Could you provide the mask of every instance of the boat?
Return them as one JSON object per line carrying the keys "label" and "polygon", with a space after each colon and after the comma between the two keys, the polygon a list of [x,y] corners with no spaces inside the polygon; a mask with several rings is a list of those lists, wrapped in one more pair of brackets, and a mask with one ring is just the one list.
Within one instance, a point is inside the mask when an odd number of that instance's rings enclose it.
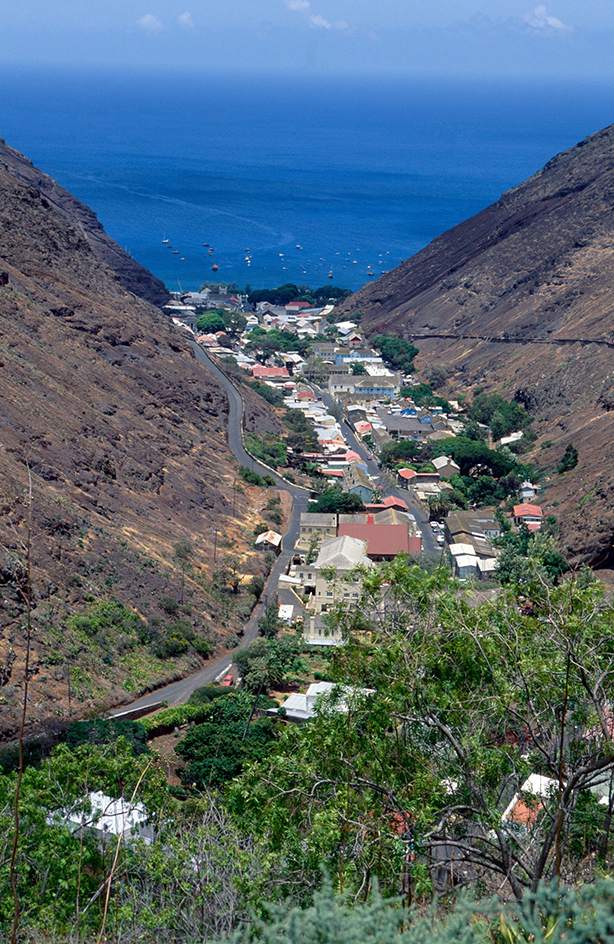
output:
{"label": "boat", "polygon": [[204,244],[203,242],[203,246],[205,247],[209,247],[209,244],[205,242]]}
{"label": "boat", "polygon": [[174,249],[173,250],[173,254],[179,254],[179,251]]}
{"label": "boat", "polygon": [[169,242],[169,240],[168,239],[164,237],[162,241],[165,244]]}
{"label": "boat", "polygon": [[210,255],[212,255],[214,251],[213,248],[209,248],[208,253]]}
{"label": "boat", "polygon": [[212,267],[212,271],[217,271],[218,269],[218,265],[214,263]]}

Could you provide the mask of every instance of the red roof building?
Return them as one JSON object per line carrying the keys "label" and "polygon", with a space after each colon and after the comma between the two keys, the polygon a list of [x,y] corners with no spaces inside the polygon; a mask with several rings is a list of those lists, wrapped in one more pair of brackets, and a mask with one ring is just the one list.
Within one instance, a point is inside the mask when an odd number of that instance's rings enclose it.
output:
{"label": "red roof building", "polygon": [[397,477],[397,481],[399,486],[407,489],[412,482],[412,480],[416,478],[417,474],[413,469],[408,469],[406,468],[398,470]]}
{"label": "red roof building", "polygon": [[413,555],[419,554],[421,550],[421,538],[416,535],[410,535],[408,527],[404,525],[394,525],[374,524],[373,515],[368,515],[366,524],[340,524],[338,528],[338,536],[345,535],[367,541],[367,556],[374,561],[392,560],[397,554],[402,552]]}
{"label": "red roof building", "polygon": [[540,529],[542,517],[542,507],[526,503],[522,503],[514,506],[513,510],[514,520],[517,525],[525,524],[532,532]]}
{"label": "red roof building", "polygon": [[288,378],[291,376],[285,367],[268,367],[261,365],[256,365],[252,367],[252,375],[254,379],[275,380]]}
{"label": "red roof building", "polygon": [[388,496],[381,501],[383,505],[388,508],[397,508],[403,511],[408,511],[409,509],[408,505],[402,498],[393,496]]}

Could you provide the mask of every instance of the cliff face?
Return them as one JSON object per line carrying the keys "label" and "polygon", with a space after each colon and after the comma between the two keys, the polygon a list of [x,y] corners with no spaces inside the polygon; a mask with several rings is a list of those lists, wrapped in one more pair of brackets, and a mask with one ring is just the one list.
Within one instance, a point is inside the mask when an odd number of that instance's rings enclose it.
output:
{"label": "cliff face", "polygon": [[[141,626],[144,635],[162,632],[169,619],[159,602],[166,596],[180,600],[182,577],[175,553],[176,544],[190,542],[194,549],[185,578],[186,612],[177,614],[197,633],[219,647],[236,642],[229,604],[213,589],[209,578],[221,559],[231,553],[244,561],[242,571],[260,567],[250,556],[257,514],[251,505],[259,490],[243,490],[226,443],[227,399],[210,374],[196,363],[185,337],[156,308],[126,291],[118,277],[97,256],[82,229],[68,220],[44,191],[0,168],[0,662],[0,735],[13,735],[23,678],[27,530],[31,530],[33,622],[32,680],[29,717],[33,722],[66,715],[66,699],[72,677],[72,714],[127,700],[146,687],[197,668],[201,663],[193,651],[177,658],[159,659],[128,634],[121,643],[107,641],[102,628],[93,637],[70,631],[71,614],[86,612],[100,601],[117,600],[147,619]],[[262,401],[248,409],[252,422],[265,429],[273,423]],[[217,565],[213,561],[212,528],[217,528]]]}
{"label": "cliff face", "polygon": [[575,562],[611,563],[614,529],[614,128],[610,126],[556,157],[529,180],[505,194],[495,204],[434,240],[429,246],[385,276],[366,286],[343,304],[344,313],[364,312],[362,324],[369,332],[389,331],[413,340],[420,351],[417,366],[445,365],[450,377],[447,393],[468,393],[476,384],[522,401],[534,415],[539,439],[530,457],[552,472],[569,442],[579,450],[579,464],[570,474],[551,475],[544,499],[562,521],[561,546]]}
{"label": "cliff face", "polygon": [[0,167],[15,178],[36,189],[64,216],[72,223],[85,238],[95,255],[117,273],[121,285],[127,290],[157,306],[165,305],[170,296],[163,282],[134,260],[113,240],[106,234],[95,213],[52,179],[33,165],[31,161],[0,138]]}

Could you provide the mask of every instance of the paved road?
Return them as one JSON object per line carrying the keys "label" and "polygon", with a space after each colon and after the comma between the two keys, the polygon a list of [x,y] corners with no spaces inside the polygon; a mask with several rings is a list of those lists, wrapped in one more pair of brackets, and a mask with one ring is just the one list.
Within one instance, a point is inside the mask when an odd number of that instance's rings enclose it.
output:
{"label": "paved road", "polygon": [[[263,613],[266,599],[272,596],[276,589],[279,576],[285,572],[299,534],[300,515],[308,506],[308,493],[304,490],[293,486],[256,460],[252,459],[245,450],[242,443],[243,403],[239,391],[201,347],[190,341],[197,361],[213,373],[225,390],[229,398],[228,443],[235,458],[242,464],[250,467],[262,474],[272,474],[278,488],[286,490],[292,496],[293,504],[284,539],[284,547],[269,575],[260,601],[254,609],[244,629],[244,634],[239,649],[245,646],[258,635],[258,623]],[[213,681],[232,660],[232,651],[191,676],[160,688],[113,712],[119,714],[128,710],[154,706],[163,700],[173,705],[185,702],[196,688]]]}

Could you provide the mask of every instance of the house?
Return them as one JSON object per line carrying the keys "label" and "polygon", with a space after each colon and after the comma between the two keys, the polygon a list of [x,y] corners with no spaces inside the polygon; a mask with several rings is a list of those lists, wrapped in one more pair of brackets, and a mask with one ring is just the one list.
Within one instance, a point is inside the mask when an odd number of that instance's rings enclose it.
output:
{"label": "house", "polygon": [[532,531],[539,530],[542,520],[542,510],[540,506],[524,503],[522,503],[514,506],[513,510],[514,522],[520,526],[524,524]]}
{"label": "house", "polygon": [[373,562],[390,561],[399,553],[404,553],[412,555],[419,555],[421,551],[421,535],[411,534],[407,524],[387,524],[376,522],[373,515],[367,515],[367,522],[348,522],[344,520],[351,516],[340,516],[338,531],[339,536],[347,535],[367,542],[367,555]]}
{"label": "house", "polygon": [[268,380],[275,381],[286,380],[290,378],[290,373],[286,367],[269,367],[258,364],[252,367],[252,375],[254,379],[261,380]]}
{"label": "house", "polygon": [[50,813],[46,819],[49,824],[65,824],[73,833],[83,829],[95,831],[104,839],[122,835],[141,839],[146,845],[150,845],[154,837],[153,830],[148,824],[148,814],[144,806],[139,802],[131,803],[121,798],[115,799],[99,791],[89,792],[86,798],[71,808]]}
{"label": "house", "polygon": [[[348,703],[352,698],[366,696],[373,693],[373,690],[356,688],[348,686],[339,686],[330,682],[317,682],[311,684],[305,693],[292,693],[282,705],[287,719],[295,722],[306,721],[315,717],[319,710],[328,710],[347,713],[348,709]],[[270,709],[268,713],[277,714],[279,709]]]}
{"label": "house", "polygon": [[337,513],[314,513],[304,512],[300,514],[299,537],[295,546],[298,549],[308,549],[314,534],[316,534],[318,539],[318,546],[326,539],[337,536]]}
{"label": "house", "polygon": [[416,471],[408,468],[398,470],[397,475],[397,484],[402,488],[408,489],[417,475]]}
{"label": "house", "polygon": [[432,423],[430,418],[415,416],[404,416],[400,414],[384,408],[380,408],[376,410],[377,415],[387,432],[392,438],[399,439],[412,439],[418,441],[424,441],[434,430]]}
{"label": "house", "polygon": [[341,629],[338,627],[326,625],[324,617],[311,614],[304,620],[303,629],[303,640],[306,644],[316,646],[335,646],[343,644]]}
{"label": "house", "polygon": [[369,476],[360,465],[353,464],[344,469],[343,480],[343,484],[344,490],[351,494],[359,495],[364,503],[371,501],[373,493],[373,484]]}
{"label": "house", "polygon": [[282,552],[282,536],[279,534],[271,530],[267,530],[259,535],[256,539],[255,544],[257,547],[272,551],[277,556]]}
{"label": "house", "polygon": [[[341,602],[351,603],[357,601],[360,595],[361,580],[358,575],[354,578],[351,574],[357,567],[373,567],[367,555],[367,542],[348,535],[344,535],[326,540],[322,543],[318,557],[310,569],[314,576],[315,598],[315,614],[325,612],[336,603]],[[345,576],[351,578],[347,581],[342,579]],[[331,570],[335,572],[331,577]]]}
{"label": "house", "polygon": [[530,502],[536,495],[537,491],[537,487],[529,481],[523,482],[518,491],[518,496],[521,500],[522,503]]}
{"label": "house", "polygon": [[432,459],[432,464],[441,477],[448,480],[453,474],[460,474],[460,466],[452,459],[444,455]]}
{"label": "house", "polygon": [[528,830],[535,822],[546,801],[558,794],[559,786],[559,781],[539,774],[531,774],[522,785],[519,793],[515,793],[512,799],[501,816],[502,823],[516,824],[523,831]]}

